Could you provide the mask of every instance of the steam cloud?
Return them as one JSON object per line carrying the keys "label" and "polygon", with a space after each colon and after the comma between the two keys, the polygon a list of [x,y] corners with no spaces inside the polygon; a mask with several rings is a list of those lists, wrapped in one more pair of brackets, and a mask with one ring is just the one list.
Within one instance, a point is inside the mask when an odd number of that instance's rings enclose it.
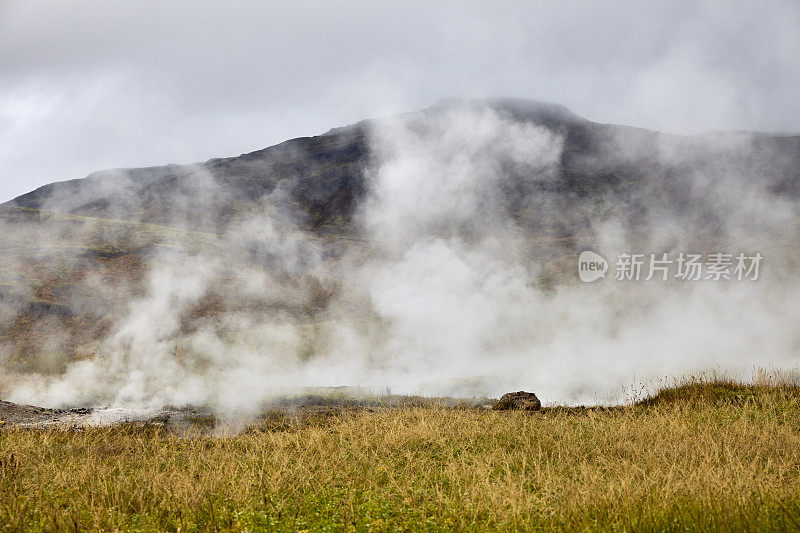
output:
{"label": "steam cloud", "polygon": [[[686,191],[693,204],[702,206],[702,220],[694,212],[676,213],[662,200],[657,183],[643,201],[648,216],[640,220],[628,210],[603,209],[580,197],[566,205],[555,184],[564,148],[564,132],[518,120],[489,106],[472,104],[447,106],[436,113],[375,121],[370,126],[371,163],[366,172],[367,192],[355,215],[359,234],[352,243],[335,245],[303,230],[303,220],[286,208],[285,190],[279,187],[264,199],[262,210],[228,227],[216,254],[194,247],[188,232],[177,245],[149,252],[145,290],[138,292],[98,279],[83,279],[103,296],[118,290],[124,312],[109,323],[95,354],[64,362],[62,371],[51,371],[59,346],[45,350],[34,371],[15,374],[4,383],[11,401],[51,406],[94,405],[154,409],[168,405],[208,405],[225,416],[254,414],[269,399],[303,387],[346,385],[434,395],[495,395],[514,389],[534,390],[545,402],[618,402],[631,384],[716,367],[746,374],[756,367],[794,367],[797,362],[799,309],[789,296],[797,293],[794,206],[772,194],[747,168],[686,169]],[[761,279],[754,282],[578,282],[567,273],[578,265],[574,247],[558,257],[542,251],[542,238],[558,242],[560,221],[545,217],[554,210],[591,221],[576,244],[604,254],[695,251],[760,252],[765,256]],[[206,171],[196,169],[195,190],[178,192],[172,201],[192,202],[225,194]],[[656,168],[686,157],[682,138],[658,137]],[[746,152],[754,140],[747,135],[706,138],[707,150]],[[611,139],[617,161],[636,160],[642,149],[621,134]],[[210,304],[225,309],[198,328],[186,328],[186,314]],[[745,226],[754,218],[774,230],[769,242],[753,238]],[[119,195],[126,191],[125,176],[101,182]],[[509,188],[527,191],[524,204],[509,203]],[[538,227],[521,225],[518,213],[528,213]],[[103,238],[101,229],[85,230],[88,238]],[[582,164],[603,167],[609,161],[587,160]],[[254,310],[250,301],[268,302]],[[191,219],[174,223],[191,228]],[[65,252],[64,261],[78,261]]]}

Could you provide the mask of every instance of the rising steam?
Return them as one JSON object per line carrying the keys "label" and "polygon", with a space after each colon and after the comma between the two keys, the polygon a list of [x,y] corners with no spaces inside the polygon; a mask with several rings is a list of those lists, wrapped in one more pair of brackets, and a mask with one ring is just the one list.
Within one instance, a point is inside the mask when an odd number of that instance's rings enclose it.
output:
{"label": "rising steam", "polygon": [[[669,203],[657,179],[648,193],[621,206],[600,205],[591,197],[565,197],[557,182],[566,144],[563,130],[520,120],[491,106],[472,103],[370,123],[370,163],[365,172],[367,189],[354,214],[355,233],[346,239],[336,240],[304,231],[304,219],[287,208],[287,196],[281,186],[264,198],[261,210],[225,227],[225,233],[206,246],[196,246],[191,232],[145,253],[147,274],[140,291],[113,286],[113,280],[83,279],[98,295],[96,302],[72,301],[75,309],[119,299],[94,353],[54,364],[52,358],[65,359],[56,341],[31,371],[13,373],[3,384],[11,401],[51,406],[100,405],[133,408],[208,404],[223,415],[255,413],[270,398],[305,387],[344,385],[432,395],[497,395],[512,389],[533,389],[544,402],[618,402],[631,384],[710,367],[748,373],[756,366],[793,367],[798,361],[800,309],[791,298],[800,288],[793,272],[797,247],[792,205],[776,196],[747,168],[689,168],[683,139],[659,135],[645,153],[658,153],[647,172],[684,166],[683,175],[658,179],[684,179],[685,198]],[[611,261],[618,253],[761,252],[765,257],[760,280],[749,282],[617,282],[609,278],[588,285],[576,281],[577,252],[592,248]],[[194,190],[175,192],[174,202],[214,205],[207,199],[224,196],[213,176],[198,167]],[[620,133],[607,139],[616,163],[639,160],[644,149]],[[705,149],[741,153],[753,148],[751,136],[704,139]],[[568,245],[560,232],[566,217],[587,222]],[[99,181],[109,194],[125,195],[125,179]],[[769,241],[746,229],[752,219],[771,229]],[[588,158],[579,164],[601,168],[611,162]],[[187,327],[188,316],[199,315],[199,327]],[[84,239],[105,238],[90,227]],[[174,226],[191,228],[193,221],[181,219]],[[50,210],[66,212],[70,206],[50,205]],[[202,320],[204,309],[218,309]],[[65,251],[63,261],[78,261]]]}

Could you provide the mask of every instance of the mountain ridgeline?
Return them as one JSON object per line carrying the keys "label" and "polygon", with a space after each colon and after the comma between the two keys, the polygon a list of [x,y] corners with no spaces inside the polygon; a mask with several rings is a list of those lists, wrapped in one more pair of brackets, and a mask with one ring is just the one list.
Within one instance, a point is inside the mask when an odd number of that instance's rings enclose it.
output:
{"label": "mountain ridgeline", "polygon": [[[521,100],[493,99],[478,101],[448,100],[423,111],[400,117],[421,130],[438,115],[457,107],[488,107],[515,122],[541,125],[563,136],[564,143],[555,179],[526,187],[526,168],[510,170],[504,188],[507,206],[523,226],[564,236],[573,235],[608,213],[603,210],[625,210],[631,228],[644,229],[655,214],[647,211],[654,195],[661,197],[663,210],[699,217],[705,229],[714,224],[715,210],[696,196],[696,188],[712,184],[722,187],[746,179],[759,179],[758,188],[795,199],[800,193],[800,136],[737,133],[720,133],[689,137],[669,135],[638,128],[595,123],[577,116],[561,106]],[[265,198],[279,190],[285,194],[283,209],[293,209],[302,220],[303,228],[318,234],[359,232],[352,219],[369,186],[367,171],[375,163],[370,155],[370,129],[381,122],[379,118],[332,130],[320,136],[299,138],[237,157],[212,159],[204,163],[96,172],[87,178],[49,184],[2,205],[6,208],[19,207],[77,215],[159,224],[222,234],[229,224],[263,208]],[[524,213],[519,209],[544,188],[560,200],[534,213]],[[584,206],[594,206],[588,213]]]}

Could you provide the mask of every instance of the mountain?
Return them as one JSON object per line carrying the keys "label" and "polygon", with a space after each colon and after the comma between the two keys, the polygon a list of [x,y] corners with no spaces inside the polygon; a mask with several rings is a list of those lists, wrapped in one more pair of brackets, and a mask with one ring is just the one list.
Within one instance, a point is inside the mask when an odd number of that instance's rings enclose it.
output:
{"label": "mountain", "polygon": [[[304,228],[316,233],[351,231],[354,209],[366,190],[364,170],[370,166],[369,131],[381,120],[368,120],[314,137],[299,138],[237,157],[212,159],[204,163],[102,171],[81,179],[49,184],[6,203],[2,207],[55,211],[65,214],[136,221],[222,234],[231,221],[258,209],[263,199],[281,187],[305,219]],[[635,194],[658,190],[668,195],[678,209],[684,202],[687,190],[696,187],[690,180],[699,174],[716,181],[758,175],[766,189],[795,198],[800,192],[800,136],[735,133],[688,137],[668,135],[643,129],[590,122],[557,105],[514,99],[448,100],[420,112],[403,115],[402,120],[421,125],[451,108],[485,106],[518,122],[542,125],[565,136],[558,179],[550,185],[571,200],[608,193],[621,198],[633,209],[638,209]],[[203,188],[214,187],[214,197],[203,196]],[[667,142],[674,152],[665,160],[664,147]],[[562,216],[571,208],[557,208],[556,215]],[[183,201],[188,197],[202,200],[201,204]],[[536,191],[513,191],[522,196]]]}
{"label": "mountain", "polygon": [[[554,104],[503,98],[484,100],[447,100],[425,110],[336,128],[320,136],[296,138],[255,152],[193,164],[101,171],[80,179],[46,185],[0,206],[0,303],[0,360],[6,369],[58,373],[73,360],[94,357],[130,314],[132,303],[153,293],[157,269],[193,257],[215,265],[203,288],[174,318],[181,334],[218,326],[217,317],[239,315],[310,324],[339,313],[362,317],[370,314],[370,302],[347,277],[345,265],[390,253],[363,212],[374,203],[376,181],[387,158],[395,163],[404,146],[442,146],[443,138],[470,145],[470,160],[463,166],[453,166],[460,152],[429,152],[420,166],[436,183],[423,194],[448,186],[448,172],[476,169],[469,187],[453,191],[480,191],[481,197],[470,199],[471,216],[445,217],[454,207],[439,201],[440,218],[420,215],[408,223],[422,225],[429,236],[486,242],[488,229],[512,236],[536,268],[537,281],[550,288],[569,280],[562,274],[573,255],[613,227],[627,243],[653,243],[666,248],[677,241],[687,246],[772,235],[792,225],[800,197],[800,136],[734,132],[691,136],[672,135],[626,126],[595,123]],[[497,146],[516,136],[547,140],[545,162]],[[276,291],[248,289],[243,274],[268,272]],[[382,210],[391,207],[393,189],[381,190]],[[312,341],[304,349],[312,356],[316,347]]]}

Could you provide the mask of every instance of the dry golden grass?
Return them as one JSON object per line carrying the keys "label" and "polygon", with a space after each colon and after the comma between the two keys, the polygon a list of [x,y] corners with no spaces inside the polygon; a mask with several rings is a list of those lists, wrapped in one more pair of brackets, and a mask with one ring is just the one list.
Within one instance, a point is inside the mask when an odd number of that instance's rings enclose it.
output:
{"label": "dry golden grass", "polygon": [[611,409],[553,409],[534,414],[423,407],[350,412],[298,422],[264,426],[230,437],[184,437],[151,427],[92,428],[81,431],[7,431],[0,433],[0,522],[9,530],[97,529],[146,530],[442,530],[616,529],[630,531],[704,529],[723,530],[800,529],[800,392],[796,386],[766,382],[748,387],[728,382],[692,383],[673,388],[639,404]]}

